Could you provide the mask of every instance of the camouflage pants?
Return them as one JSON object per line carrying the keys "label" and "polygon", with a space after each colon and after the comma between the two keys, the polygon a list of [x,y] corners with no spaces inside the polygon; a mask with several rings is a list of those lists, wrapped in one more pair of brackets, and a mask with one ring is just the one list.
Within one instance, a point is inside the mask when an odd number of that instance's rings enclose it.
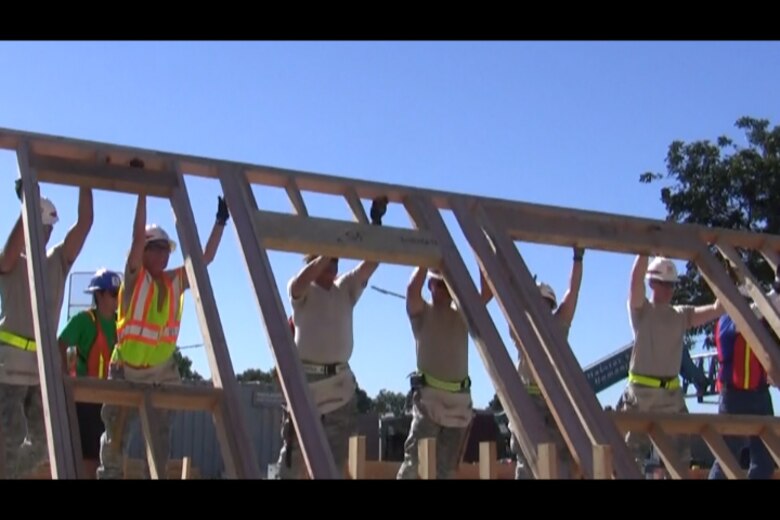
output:
{"label": "camouflage pants", "polygon": [[[572,477],[574,462],[568,447],[565,442],[552,413],[543,396],[538,390],[535,391],[531,390],[529,394],[544,422],[548,433],[552,438],[557,448],[558,478],[563,479],[568,479]],[[533,473],[526,460],[516,436],[513,433],[510,442],[510,449],[516,456],[515,480],[519,480],[534,479]]]}
{"label": "camouflage pants", "polygon": [[[337,470],[342,474],[345,470],[349,454],[349,439],[355,433],[357,426],[357,398],[355,396],[343,406],[329,413],[322,415],[321,419],[329,446],[332,452]],[[278,479],[298,479],[303,478],[306,471],[303,456],[290,414],[285,410],[281,429],[282,443],[278,461],[279,465]]]}
{"label": "camouflage pants", "polygon": [[[97,479],[122,479],[124,475],[123,465],[124,455],[131,440],[131,423],[139,418],[137,409],[105,404],[100,411],[105,429],[100,439],[100,464],[96,473]],[[109,367],[108,379],[176,384],[181,382],[177,366],[172,360],[158,367],[152,367],[148,375],[138,370],[129,371],[112,363]],[[163,447],[160,454],[161,458],[162,471],[166,471],[170,441],[170,410],[154,409],[154,420],[151,426],[155,444]],[[149,478],[148,462],[144,455],[144,477]]]}
{"label": "camouflage pants", "polygon": [[415,401],[412,410],[413,417],[409,434],[404,445],[404,459],[397,474],[397,479],[418,479],[418,445],[420,439],[431,438],[436,439],[436,479],[450,479],[457,469],[459,462],[463,442],[468,429],[462,428],[441,426],[427,417]]}
{"label": "camouflage pants", "polygon": [[5,474],[0,477],[10,479],[23,478],[47,461],[49,457],[44,420],[41,389],[39,385],[32,386],[20,385],[0,384],[0,405],[4,443],[4,454]]}
{"label": "camouflage pants", "polygon": [[[621,397],[620,411],[652,412],[667,413],[689,413],[684,400],[682,389],[678,388],[673,390],[647,387],[629,383]],[[646,472],[646,461],[651,457],[653,446],[647,434],[628,432],[625,438],[627,445],[632,452],[642,472]],[[691,458],[690,437],[686,435],[669,436],[680,460],[685,467],[689,467]]]}

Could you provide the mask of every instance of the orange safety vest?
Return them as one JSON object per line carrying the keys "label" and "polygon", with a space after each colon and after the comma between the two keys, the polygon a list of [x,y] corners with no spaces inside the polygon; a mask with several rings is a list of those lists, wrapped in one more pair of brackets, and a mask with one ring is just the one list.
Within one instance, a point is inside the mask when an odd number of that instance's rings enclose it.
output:
{"label": "orange safety vest", "polygon": [[127,309],[123,308],[125,287],[124,281],[120,287],[117,329],[117,344],[112,357],[112,361],[122,363],[135,368],[146,368],[159,365],[169,360],[174,353],[180,328],[180,323],[183,307],[183,285],[181,281],[184,273],[180,270],[173,280],[167,275],[162,276],[167,290],[162,310],[158,311],[159,292],[157,285],[147,271],[141,268],[133,290],[131,300]]}
{"label": "orange safety vest", "polygon": [[87,370],[87,376],[103,379],[107,379],[107,366],[111,356],[111,351],[107,342],[107,339],[98,320],[95,310],[89,310],[88,313],[96,327],[97,336],[91,348],[86,362]]}

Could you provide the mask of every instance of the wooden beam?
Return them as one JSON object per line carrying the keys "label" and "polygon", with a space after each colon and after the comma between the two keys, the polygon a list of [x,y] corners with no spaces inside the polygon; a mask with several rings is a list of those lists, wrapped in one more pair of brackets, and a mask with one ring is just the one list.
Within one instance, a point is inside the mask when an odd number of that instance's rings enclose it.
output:
{"label": "wooden beam", "polygon": [[349,473],[352,479],[359,480],[365,479],[366,455],[366,436],[352,436],[349,440]]}
{"label": "wooden beam", "polygon": [[495,442],[480,442],[479,447],[479,471],[480,479],[493,480],[497,479],[498,472],[497,459],[497,450]]}
{"label": "wooden beam", "polygon": [[605,413],[622,429],[633,432],[646,433],[650,431],[652,425],[656,424],[670,434],[699,435],[706,424],[719,434],[743,436],[758,435],[765,431],[772,433],[780,432],[780,418],[764,416],[715,414],[704,413],[700,414],[691,413],[683,414],[675,414],[651,412],[636,412],[610,411]]}
{"label": "wooden beam", "polygon": [[780,466],[780,436],[765,428],[761,433],[760,437],[765,446],[777,465]]}
{"label": "wooden beam", "polygon": [[182,463],[181,480],[187,480],[192,479],[192,462],[190,457],[184,456],[182,459]]}
{"label": "wooden beam", "polygon": [[[734,269],[755,304],[763,317],[764,317],[777,335],[780,336],[780,314],[763,291],[761,287],[756,279],[742,260],[737,252],[733,247],[726,245],[719,245],[718,248]],[[768,336],[772,343],[765,345],[767,350],[778,351],[778,346],[770,334]]]}
{"label": "wooden beam", "polygon": [[609,480],[613,478],[613,470],[611,446],[607,445],[593,445],[594,479],[605,479]]}
{"label": "wooden beam", "polygon": [[31,165],[39,171],[39,181],[81,187],[86,187],[124,193],[135,193],[168,198],[176,184],[176,178],[174,172],[168,171],[153,171],[117,164],[110,164],[85,161],[77,161],[58,157],[34,155],[31,158]]}
{"label": "wooden beam", "polygon": [[357,223],[366,224],[370,223],[364,207],[355,189],[350,187],[345,190],[345,198],[350,208]]}
{"label": "wooden beam", "polygon": [[221,445],[223,461],[228,461],[226,468],[235,468],[236,473],[229,476],[241,479],[260,479],[261,475],[255,451],[242,410],[239,389],[226,341],[218,309],[211,285],[184,176],[178,166],[174,164],[177,186],[172,193],[171,202],[174,213],[176,228],[181,244],[185,268],[193,298],[196,303],[196,313],[206,348],[206,353],[214,386],[222,390],[221,394],[227,425],[232,434],[227,440],[227,444]]}
{"label": "wooden beam", "polygon": [[557,448],[556,443],[546,442],[538,444],[537,452],[538,466],[537,479],[542,480],[554,480],[559,478],[558,465],[558,459]]}
{"label": "wooden beam", "polygon": [[719,462],[722,470],[729,479],[744,479],[746,476],[745,472],[741,469],[738,461],[728,447],[721,435],[710,427],[705,426],[701,434],[702,438]]}
{"label": "wooden beam", "polygon": [[666,433],[657,425],[652,425],[648,434],[667,470],[673,479],[684,479],[688,477],[688,469],[679,459],[679,455],[675,447],[675,445]]}
{"label": "wooden beam", "polygon": [[[22,142],[17,150],[17,159],[22,181],[22,194],[23,198],[22,215],[25,243],[25,248],[32,317],[34,328],[46,435],[53,479],[74,479],[84,475],[83,465],[80,460],[80,438],[72,434],[78,425],[70,423],[75,416],[75,403],[68,403],[62,379],[64,373],[56,335],[59,312],[50,317],[47,302],[53,301],[53,288],[48,287],[45,262],[46,252],[43,231],[39,183],[35,169],[30,166],[29,144]],[[74,408],[70,414],[69,407]]]}
{"label": "wooden beam", "polygon": [[303,217],[308,217],[309,215],[305,202],[294,178],[290,178],[285,187],[289,199],[297,215]]}
{"label": "wooden beam", "polygon": [[[592,389],[562,330],[554,320],[549,308],[545,307],[531,273],[513,242],[507,236],[503,228],[495,225],[481,207],[476,206],[475,211],[479,224],[491,239],[513,287],[534,327],[542,353],[530,358],[532,368],[546,358],[554,369],[563,390],[563,396],[547,393],[549,389],[542,386],[542,379],[539,379],[540,387],[554,416],[562,434],[574,436],[573,442],[568,443],[582,471],[587,475],[593,475],[592,444],[611,444],[615,471],[618,478],[637,478],[641,476],[625,443],[614,425],[605,414]],[[562,407],[565,411],[568,399],[575,419],[579,419],[579,427],[572,419],[567,420],[565,413],[556,415],[556,410]],[[583,430],[584,436],[578,437],[578,428]],[[536,376],[541,378],[542,374],[537,372]],[[463,208],[461,214],[467,209]]]}
{"label": "wooden beam", "polygon": [[323,218],[303,217],[268,211],[256,211],[254,219],[256,227],[262,235],[258,237],[264,247],[268,249],[305,254],[321,254],[334,257],[347,258],[414,266],[422,265],[432,267],[438,265],[441,259],[437,242],[429,233],[396,227],[377,226]]}
{"label": "wooden beam", "polygon": [[158,384],[128,381],[124,380],[104,380],[93,378],[68,378],[65,383],[72,391],[74,401],[99,404],[109,404],[128,407],[139,407],[145,394],[149,394],[153,407],[163,409],[201,411],[199,410],[211,411],[220,400],[222,395],[222,390],[217,388],[174,384]]}
{"label": "wooden beam", "polygon": [[[102,150],[116,163],[125,163],[135,156],[143,159],[149,169],[162,169],[164,163],[175,159],[192,175],[217,179],[221,170],[243,170],[250,183],[285,188],[290,177],[295,179],[300,190],[343,196],[346,187],[352,187],[360,198],[369,200],[379,196],[387,196],[390,202],[402,203],[407,197],[414,195],[428,198],[440,209],[449,209],[449,201],[455,198],[473,201],[474,195],[419,188],[309,172],[162,151],[4,128],[0,128],[0,148],[15,150],[21,141],[30,141],[32,153],[84,160],[93,159],[96,148]],[[686,240],[694,239],[711,244],[726,244],[742,248],[780,251],[780,236],[770,234],[710,227],[702,225],[677,223],[625,215],[513,201],[494,197],[476,197],[486,209],[499,208],[514,211],[528,211],[534,215],[554,215],[570,221],[586,220],[596,225],[609,224],[617,220],[623,222],[631,233],[643,233],[640,229],[679,230]]]}
{"label": "wooden beam", "polygon": [[[519,341],[523,357],[530,362],[540,387],[558,424],[562,424],[561,433],[571,450],[586,468],[591,468],[591,440],[579,421],[577,414],[557,375],[555,367],[550,362],[536,330],[528,320],[527,303],[518,299],[519,294],[514,286],[513,273],[496,257],[488,240],[479,224],[465,207],[461,207],[459,203],[453,202],[453,212],[466,238],[474,252],[492,292],[506,317],[512,332]],[[532,452],[533,447],[541,443],[528,440],[523,453]],[[535,297],[533,304],[541,300]],[[521,417],[526,417],[526,413],[520,413]]]}
{"label": "wooden beam", "polygon": [[437,468],[436,447],[437,443],[435,438],[424,438],[419,440],[418,445],[418,471],[420,479],[431,480],[437,479]]}
{"label": "wooden beam", "polygon": [[503,223],[512,239],[535,243],[566,246],[577,246],[590,249],[624,253],[646,253],[650,251],[672,257],[686,259],[692,255],[691,250],[680,236],[679,229],[670,230],[668,226],[660,226],[654,222],[631,226],[623,219],[618,218],[608,219],[601,217],[589,218],[587,214],[572,215],[567,212],[553,213],[536,211],[532,208],[517,208],[501,207],[486,211],[492,221]]}
{"label": "wooden beam", "polygon": [[220,179],[226,200],[230,208],[235,228],[250,278],[254,287],[258,306],[265,325],[268,341],[275,359],[283,395],[290,409],[294,427],[299,440],[304,460],[310,475],[315,479],[340,479],[343,471],[337,469],[305,377],[300,359],[287,323],[287,319],[265,249],[261,246],[263,235],[257,227],[253,217],[257,210],[257,206],[249,186],[241,171],[223,170]]}
{"label": "wooden beam", "polygon": [[[212,411],[213,423],[215,427],[215,432],[218,444],[222,452],[231,451],[234,444],[233,437],[233,433],[230,429],[228,415],[223,401],[221,401],[214,406]],[[233,456],[223,459],[225,466],[225,471],[229,476],[238,475],[239,471],[238,467],[238,463]]]}
{"label": "wooden beam", "polygon": [[775,347],[776,343],[769,333],[754,314],[747,303],[728,276],[724,268],[704,246],[700,246],[700,251],[695,261],[701,274],[734,322],[769,375],[775,381],[780,381],[780,351]]}
{"label": "wooden beam", "polygon": [[152,405],[148,394],[144,394],[139,409],[139,415],[142,432],[144,436],[146,447],[146,456],[150,474],[152,479],[167,479],[167,474],[165,461],[167,461],[167,453],[163,453],[162,449],[168,450],[168,446],[163,447],[160,443],[156,435],[156,426],[161,419]]}
{"label": "wooden beam", "polygon": [[485,306],[480,299],[477,290],[442,218],[430,201],[417,197],[413,197],[403,203],[417,228],[429,231],[440,244],[443,260],[442,271],[454,300],[466,319],[470,333],[509,419],[515,427],[518,440],[532,470],[536,474],[536,446],[551,439],[536,406],[527,393],[498,332]]}

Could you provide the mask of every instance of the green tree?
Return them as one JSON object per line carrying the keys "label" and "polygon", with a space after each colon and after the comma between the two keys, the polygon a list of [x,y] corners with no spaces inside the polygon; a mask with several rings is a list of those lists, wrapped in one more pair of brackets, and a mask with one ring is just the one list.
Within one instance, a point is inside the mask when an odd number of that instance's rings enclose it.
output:
{"label": "green tree", "polygon": [[196,371],[192,370],[192,360],[182,354],[180,350],[174,350],[174,358],[177,364],[182,379],[186,381],[202,381],[205,379]]}
{"label": "green tree", "polygon": [[365,414],[373,411],[374,404],[373,401],[364,390],[357,386],[356,391],[358,413]]}
{"label": "green tree", "polygon": [[[640,183],[667,182],[660,190],[660,197],[667,210],[667,220],[733,229],[776,234],[780,231],[780,130],[777,126],[770,128],[769,120],[741,117],[734,125],[745,134],[746,146],[739,146],[728,136],[719,136],[715,142],[700,140],[688,143],[677,140],[670,144],[666,158],[667,174],[647,172],[640,175]],[[675,297],[674,303],[704,304],[713,302],[713,293],[692,262],[688,262]],[[768,290],[775,274],[759,253],[739,251],[741,256],[760,283]],[[713,323],[688,333],[689,345],[695,337],[706,332],[705,345],[711,346],[710,333]],[[723,264],[728,265],[717,252]]]}
{"label": "green tree", "polygon": [[402,393],[390,391],[391,390],[382,389],[374,399],[373,411],[374,411],[380,414],[392,413],[395,417],[400,417],[404,415],[406,407],[406,395]]}
{"label": "green tree", "polygon": [[236,376],[238,382],[251,382],[270,383],[274,383],[273,371],[264,371],[261,369],[251,368],[244,371]]}

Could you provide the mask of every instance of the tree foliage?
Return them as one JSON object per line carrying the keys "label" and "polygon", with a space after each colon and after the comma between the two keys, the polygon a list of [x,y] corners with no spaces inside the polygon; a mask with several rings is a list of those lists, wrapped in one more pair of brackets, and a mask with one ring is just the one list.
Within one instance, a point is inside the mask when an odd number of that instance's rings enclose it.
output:
{"label": "tree foliage", "polygon": [[384,389],[382,389],[373,400],[373,411],[380,414],[386,414],[391,413],[397,417],[404,415],[406,408],[406,403],[407,399],[405,394]]}
{"label": "tree foliage", "polygon": [[174,352],[174,359],[178,367],[182,379],[186,381],[202,381],[205,379],[196,371],[192,370],[192,360],[186,356],[182,354],[180,350],[176,349]]}
{"label": "tree foliage", "polygon": [[270,383],[274,383],[274,377],[272,371],[264,371],[261,369],[250,368],[241,373],[236,376],[238,382],[251,382]]}
{"label": "tree foliage", "polygon": [[[667,220],[724,228],[778,234],[780,230],[780,127],[771,128],[768,120],[742,116],[734,125],[744,133],[745,145],[741,146],[728,136],[720,136],[715,141],[701,140],[688,143],[678,140],[671,143],[666,156],[666,174],[647,172],[640,175],[640,182],[650,184],[656,182],[664,184],[660,190],[660,197],[667,210]],[[714,300],[714,295],[692,262],[688,262],[673,303],[707,304]],[[766,291],[775,275],[760,253],[739,251],[743,259]],[[702,333],[706,333],[705,344],[709,346],[712,324],[690,332],[688,340]],[[726,265],[720,254],[712,247],[712,252]]]}

